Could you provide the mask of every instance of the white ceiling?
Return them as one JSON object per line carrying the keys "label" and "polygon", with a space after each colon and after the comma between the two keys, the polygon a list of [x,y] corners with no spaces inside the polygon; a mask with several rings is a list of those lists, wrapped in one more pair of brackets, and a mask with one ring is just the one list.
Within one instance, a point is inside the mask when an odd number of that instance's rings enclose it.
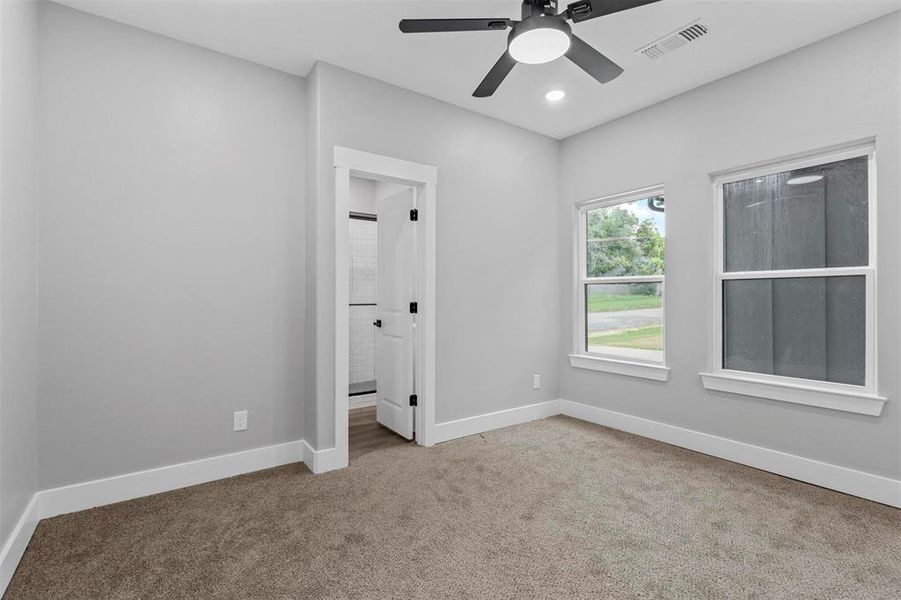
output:
{"label": "white ceiling", "polygon": [[[624,75],[603,87],[564,58],[544,65],[518,65],[492,98],[476,99],[470,94],[506,47],[505,31],[401,35],[396,24],[401,18],[496,17],[519,18],[520,3],[515,0],[318,0],[59,0],[62,4],[291,73],[305,76],[318,59],[557,138],[569,136],[834,34],[901,8],[901,0],[669,0],[574,25],[573,31],[625,68]],[[711,30],[705,37],[655,61],[634,53],[638,48],[701,17]],[[568,97],[553,106],[544,99],[545,91],[564,88]]]}

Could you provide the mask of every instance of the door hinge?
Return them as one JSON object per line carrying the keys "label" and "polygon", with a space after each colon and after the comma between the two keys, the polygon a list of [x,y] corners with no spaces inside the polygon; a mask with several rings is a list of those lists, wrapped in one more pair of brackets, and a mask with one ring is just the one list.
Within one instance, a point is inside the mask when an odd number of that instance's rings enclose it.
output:
{"label": "door hinge", "polygon": [[414,406],[412,407],[418,406],[418,397],[415,393],[409,396],[410,406]]}
{"label": "door hinge", "polygon": [[416,302],[410,302],[410,306],[409,308],[410,314],[417,314],[418,312],[418,303]]}
{"label": "door hinge", "polygon": [[418,221],[418,209],[414,208],[410,210],[410,221],[414,222]]}

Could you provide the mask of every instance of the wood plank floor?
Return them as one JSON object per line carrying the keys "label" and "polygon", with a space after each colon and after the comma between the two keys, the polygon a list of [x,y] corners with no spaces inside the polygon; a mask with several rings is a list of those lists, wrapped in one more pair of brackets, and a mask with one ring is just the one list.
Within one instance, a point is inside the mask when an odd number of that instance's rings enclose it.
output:
{"label": "wood plank floor", "polygon": [[349,456],[350,460],[376,450],[404,445],[410,442],[381,425],[376,420],[376,406],[353,409],[349,411]]}

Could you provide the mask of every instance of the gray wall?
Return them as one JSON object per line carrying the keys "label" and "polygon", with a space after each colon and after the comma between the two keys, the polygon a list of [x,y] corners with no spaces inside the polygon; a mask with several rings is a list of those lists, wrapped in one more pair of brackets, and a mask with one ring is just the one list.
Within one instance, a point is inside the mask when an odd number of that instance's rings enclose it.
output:
{"label": "gray wall", "polygon": [[[41,489],[302,438],[304,399],[304,80],[49,3],[41,12],[42,182],[41,204],[39,468]],[[249,431],[232,432],[232,410],[249,409]]]}
{"label": "gray wall", "polygon": [[[557,233],[549,223],[556,221],[558,143],[552,139],[320,62],[307,78],[318,103],[318,165],[308,174],[315,177],[315,309],[316,335],[307,351],[316,355],[316,428],[307,428],[307,439],[319,449],[334,446],[333,406],[334,248],[332,147],[338,145],[433,165],[438,168],[437,211],[437,422],[443,422],[556,398],[559,291],[556,287]],[[532,391],[532,373],[542,374],[543,390]]]}
{"label": "gray wall", "polygon": [[[901,472],[899,442],[898,376],[899,354],[899,227],[901,220],[899,173],[899,65],[899,13],[894,14],[563,141],[561,158],[560,257],[558,281],[565,292],[560,330],[572,331],[572,206],[576,202],[662,182],[666,184],[667,227],[666,338],[671,378],[664,384],[570,368],[565,357],[572,347],[571,333],[564,334],[560,350],[560,397],[896,478]],[[760,399],[705,392],[697,375],[712,365],[709,343],[712,333],[713,195],[708,173],[863,138],[877,137],[879,213],[879,354],[880,390],[891,399],[881,417],[874,418]]]}
{"label": "gray wall", "polygon": [[37,226],[38,204],[37,125],[37,4],[33,2],[0,1],[0,289],[3,293],[0,297],[0,546],[4,543],[37,486],[36,434],[37,340]]}

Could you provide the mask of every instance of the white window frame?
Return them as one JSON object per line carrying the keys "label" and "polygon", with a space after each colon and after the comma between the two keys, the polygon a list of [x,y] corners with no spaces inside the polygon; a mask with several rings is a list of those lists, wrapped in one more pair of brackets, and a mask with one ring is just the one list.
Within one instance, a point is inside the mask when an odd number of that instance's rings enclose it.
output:
{"label": "white window frame", "polygon": [[[877,268],[876,157],[874,140],[870,140],[796,156],[782,160],[712,175],[715,204],[714,290],[712,354],[712,371],[700,374],[704,387],[708,389],[875,416],[880,415],[886,399],[878,394],[877,375],[876,278]],[[826,164],[858,157],[868,157],[868,264],[860,267],[816,268],[762,271],[726,272],[724,265],[724,212],[723,187],[728,183]],[[723,367],[723,282],[733,280],[849,276],[865,276],[865,336],[865,382],[862,386],[732,370]]]}
{"label": "white window frame", "polygon": [[[573,326],[573,353],[569,355],[571,366],[575,367],[638,377],[666,382],[669,370],[665,365],[666,349],[666,329],[665,318],[666,310],[665,275],[641,276],[587,277],[587,213],[592,210],[614,206],[658,196],[666,197],[663,184],[651,186],[575,204],[573,222],[576,232],[574,236],[574,280],[575,284]],[[586,346],[585,289],[587,284],[601,284],[606,283],[660,283],[663,306],[663,349],[660,360],[653,356],[642,356],[640,352],[630,353],[607,353],[589,352]]]}

